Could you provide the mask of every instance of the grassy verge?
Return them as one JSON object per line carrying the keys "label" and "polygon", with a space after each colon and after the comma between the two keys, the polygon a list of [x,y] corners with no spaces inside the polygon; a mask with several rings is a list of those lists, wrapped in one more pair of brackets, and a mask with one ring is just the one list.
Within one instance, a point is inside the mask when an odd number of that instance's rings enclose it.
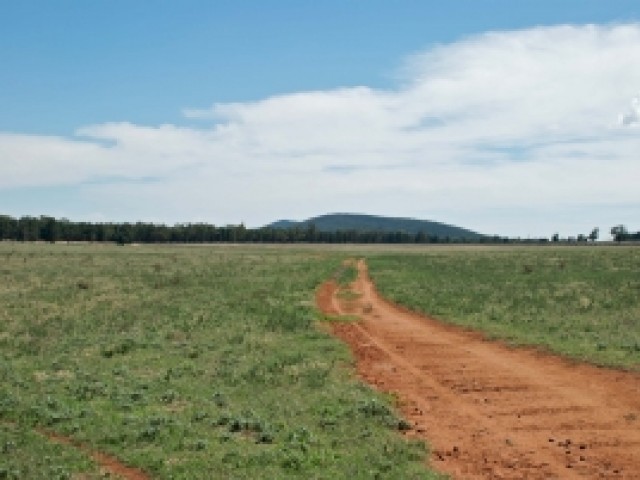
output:
{"label": "grassy verge", "polygon": [[97,466],[84,455],[71,447],[50,441],[43,435],[22,426],[11,424],[0,424],[0,479],[40,479],[63,480],[70,479],[73,473],[82,472],[82,478],[88,480],[103,478]]}
{"label": "grassy verge", "polygon": [[[7,478],[93,478],[99,471],[91,461],[68,446],[47,443],[37,432],[38,427],[54,431],[114,456],[161,479],[258,478],[435,478],[424,469],[424,444],[408,442],[396,433],[399,423],[389,401],[353,379],[348,350],[315,326],[314,288],[338,270],[345,256],[338,252],[248,247],[129,247],[77,245],[27,245],[0,243],[0,474]],[[42,460],[37,468],[34,455]]]}
{"label": "grassy verge", "polygon": [[599,364],[640,370],[640,247],[542,248],[523,248],[439,250],[435,249],[409,254],[369,254],[368,261],[371,275],[383,295],[410,308],[430,314],[446,321],[484,331],[490,336],[503,339],[516,344],[540,345],[558,353]]}

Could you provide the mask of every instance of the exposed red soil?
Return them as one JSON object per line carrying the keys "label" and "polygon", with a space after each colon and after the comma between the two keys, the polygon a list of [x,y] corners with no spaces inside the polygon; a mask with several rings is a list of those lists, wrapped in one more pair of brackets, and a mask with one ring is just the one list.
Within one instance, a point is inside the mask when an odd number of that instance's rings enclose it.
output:
{"label": "exposed red soil", "polygon": [[359,262],[359,278],[351,287],[351,292],[359,295],[356,299],[342,300],[336,283],[329,282],[319,287],[316,300],[326,314],[355,314],[361,319],[357,322],[332,322],[333,332],[351,346],[357,361],[357,371],[364,380],[382,390],[397,394],[402,412],[414,427],[408,434],[425,439],[431,446],[430,467],[459,479],[640,479],[640,375],[578,363],[529,349],[517,349],[484,339],[481,335],[462,330],[411,312],[381,298],[369,278],[364,262]]}
{"label": "exposed red soil", "polygon": [[49,440],[71,446],[80,450],[88,454],[104,470],[110,474],[126,480],[149,480],[152,478],[141,470],[126,465],[116,458],[110,455],[97,451],[91,449],[87,446],[79,443],[70,438],[53,432],[41,430],[41,433],[46,436]]}

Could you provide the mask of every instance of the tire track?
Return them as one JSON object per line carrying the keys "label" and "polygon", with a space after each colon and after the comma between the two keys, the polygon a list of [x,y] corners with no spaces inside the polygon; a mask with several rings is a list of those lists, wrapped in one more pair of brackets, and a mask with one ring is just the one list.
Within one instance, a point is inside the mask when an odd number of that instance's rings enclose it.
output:
{"label": "tire track", "polygon": [[75,441],[69,437],[45,430],[37,430],[49,440],[53,442],[69,446],[81,451],[91,457],[95,463],[99,465],[109,475],[114,475],[125,480],[151,480],[151,477],[141,470],[137,468],[131,467],[125,464],[115,457],[106,453],[94,450],[83,444]]}
{"label": "tire track", "polygon": [[365,263],[358,262],[359,277],[350,288],[356,299],[341,300],[336,283],[327,283],[318,290],[317,301],[323,312],[331,314],[357,314],[361,321],[350,323],[335,322],[332,326],[334,333],[350,345],[356,357],[358,373],[369,383],[399,396],[401,410],[415,427],[409,434],[426,439],[432,447],[431,463],[434,468],[461,479],[562,479],[587,478],[640,479],[640,375],[574,363],[529,349],[512,349],[498,343],[488,342],[480,335],[442,324],[386,301],[379,296],[368,276]]}

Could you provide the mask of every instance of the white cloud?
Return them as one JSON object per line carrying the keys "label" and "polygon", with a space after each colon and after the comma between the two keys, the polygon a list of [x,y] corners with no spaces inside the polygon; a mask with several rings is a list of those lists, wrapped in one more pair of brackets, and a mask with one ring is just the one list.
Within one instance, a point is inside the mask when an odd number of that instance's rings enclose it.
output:
{"label": "white cloud", "polygon": [[640,125],[640,96],[636,96],[638,97],[634,97],[631,103],[631,107],[629,111],[620,115],[619,119],[622,126],[636,126]]}
{"label": "white cloud", "polygon": [[[616,205],[640,205],[636,187],[640,138],[634,130],[619,127],[639,125],[640,107],[636,97],[631,110],[616,119],[640,85],[640,69],[632,59],[640,58],[640,24],[609,26],[568,26],[544,27],[512,32],[492,32],[432,48],[406,60],[401,85],[395,90],[382,91],[364,87],[294,93],[252,102],[217,104],[208,109],[187,109],[184,116],[204,122],[200,128],[170,125],[148,126],[118,123],[80,127],[73,139],[0,133],[0,188],[83,183],[94,210],[121,218],[121,212],[141,218],[169,221],[206,220],[218,223],[245,221],[255,225],[285,216],[298,218],[329,211],[353,211],[432,218],[444,221],[469,220],[472,213],[505,234],[522,234],[522,226],[486,213],[508,208],[550,212],[547,224],[539,221],[531,233],[547,234],[555,213],[585,206],[615,216]],[[594,223],[585,208],[581,222]],[[482,223],[465,225],[486,231]]]}

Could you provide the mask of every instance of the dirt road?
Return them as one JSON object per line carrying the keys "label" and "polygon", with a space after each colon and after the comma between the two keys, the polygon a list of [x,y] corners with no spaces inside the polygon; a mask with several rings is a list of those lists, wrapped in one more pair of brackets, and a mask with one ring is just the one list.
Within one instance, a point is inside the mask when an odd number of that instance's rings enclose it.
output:
{"label": "dirt road", "polygon": [[359,278],[351,287],[353,295],[339,295],[335,283],[326,283],[318,290],[317,301],[323,311],[330,314],[356,314],[361,320],[357,322],[334,322],[334,333],[350,345],[356,357],[358,373],[368,382],[378,388],[398,395],[403,413],[415,428],[407,434],[426,438],[432,449],[430,465],[435,469],[449,474],[456,479],[640,479],[640,375],[574,363],[547,354],[525,349],[515,349],[483,339],[480,335],[458,329],[410,312],[381,298],[368,278],[365,262],[358,262]]}

